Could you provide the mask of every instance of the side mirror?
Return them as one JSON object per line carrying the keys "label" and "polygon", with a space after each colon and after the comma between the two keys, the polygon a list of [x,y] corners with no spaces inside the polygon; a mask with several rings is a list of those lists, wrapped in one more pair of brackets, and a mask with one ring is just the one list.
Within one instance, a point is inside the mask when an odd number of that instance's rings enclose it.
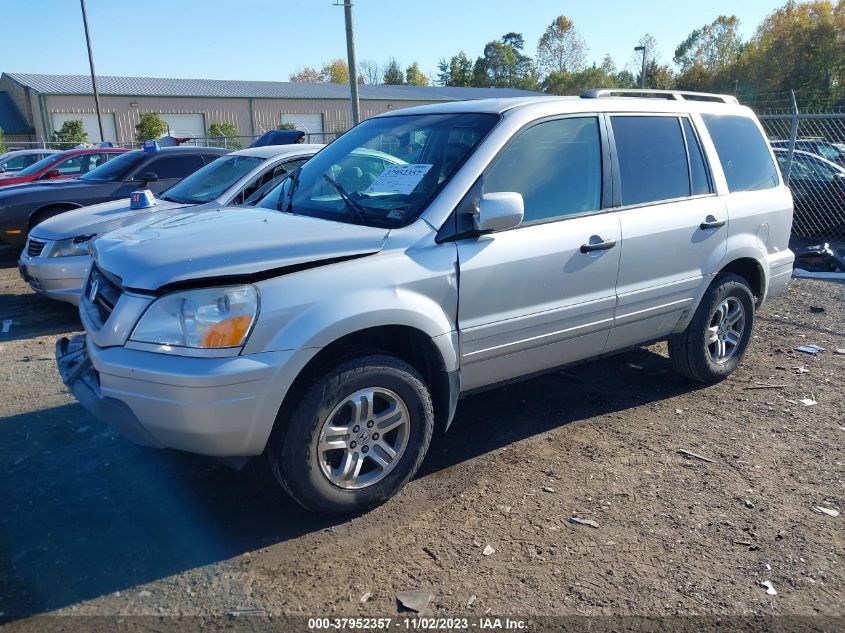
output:
{"label": "side mirror", "polygon": [[56,178],[61,176],[61,172],[57,169],[52,169],[43,174],[41,178],[42,179],[51,179]]}
{"label": "side mirror", "polygon": [[473,218],[476,230],[482,233],[500,231],[516,227],[522,222],[524,215],[524,201],[521,193],[511,192],[494,192],[481,195],[478,212]]}
{"label": "side mirror", "polygon": [[0,166],[0,173],[5,173],[6,169],[1,165]]}
{"label": "side mirror", "polygon": [[139,183],[140,188],[146,187],[149,183],[159,181],[157,174],[153,172],[146,172],[139,175],[136,179]]}

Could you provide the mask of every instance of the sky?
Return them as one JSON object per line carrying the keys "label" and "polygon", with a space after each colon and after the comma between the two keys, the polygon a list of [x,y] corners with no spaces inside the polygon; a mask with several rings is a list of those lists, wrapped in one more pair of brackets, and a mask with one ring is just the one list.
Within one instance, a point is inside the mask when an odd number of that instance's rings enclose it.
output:
{"label": "sky", "polygon": [[[327,60],[346,57],[343,9],[330,0],[86,0],[97,74],[110,75],[285,81],[302,66],[320,67]],[[645,32],[657,38],[659,58],[671,63],[675,48],[692,30],[712,21],[720,14],[737,14],[744,37],[750,37],[762,19],[786,0],[699,1],[607,0],[602,2],[534,0],[354,0],[354,16],[357,58],[383,62],[394,56],[405,68],[416,60],[425,74],[436,75],[438,61],[464,50],[473,59],[482,53],[485,43],[513,30],[524,35],[527,55],[534,56],[541,33],[558,14],[570,17],[589,47],[589,60],[599,63],[608,52],[620,67],[633,63],[633,48]],[[79,3],[74,0],[0,0],[0,72],[88,74],[87,57]]]}

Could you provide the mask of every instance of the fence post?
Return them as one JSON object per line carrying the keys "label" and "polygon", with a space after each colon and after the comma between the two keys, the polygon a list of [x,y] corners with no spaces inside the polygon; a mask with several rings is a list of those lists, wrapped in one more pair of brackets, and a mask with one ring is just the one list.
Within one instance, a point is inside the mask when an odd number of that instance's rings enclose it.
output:
{"label": "fence post", "polygon": [[798,129],[799,121],[799,112],[795,95],[794,90],[791,90],[791,95],[793,107],[793,113],[789,141],[786,165],[785,169],[784,179],[788,186],[790,178],[794,152]]}

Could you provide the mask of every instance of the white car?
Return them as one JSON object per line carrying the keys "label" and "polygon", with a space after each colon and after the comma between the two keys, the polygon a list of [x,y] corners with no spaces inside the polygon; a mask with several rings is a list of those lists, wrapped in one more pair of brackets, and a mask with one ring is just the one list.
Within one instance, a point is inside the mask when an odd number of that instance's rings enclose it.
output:
{"label": "white car", "polygon": [[10,177],[15,175],[23,169],[41,160],[49,155],[60,152],[58,150],[39,148],[35,149],[15,150],[4,153],[0,153],[0,178]]}
{"label": "white car", "polygon": [[129,199],[121,199],[66,212],[42,222],[32,229],[19,262],[20,274],[35,291],[48,297],[78,305],[80,291],[90,267],[91,259],[88,253],[89,242],[98,235],[145,220],[158,219],[186,211],[241,205],[251,199],[256,201],[281,179],[320,150],[322,144],[298,144],[281,146],[268,146],[237,151],[213,161],[162,193],[153,207],[131,210]]}

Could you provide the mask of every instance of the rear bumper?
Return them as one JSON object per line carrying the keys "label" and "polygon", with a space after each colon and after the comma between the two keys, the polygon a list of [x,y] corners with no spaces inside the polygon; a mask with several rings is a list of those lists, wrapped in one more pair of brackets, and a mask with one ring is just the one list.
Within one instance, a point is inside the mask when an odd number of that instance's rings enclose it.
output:
{"label": "rear bumper", "polygon": [[24,252],[21,256],[19,262],[19,269],[21,276],[30,286],[33,290],[49,298],[79,305],[81,289],[90,268],[91,262],[90,256],[59,257],[30,257]]}
{"label": "rear bumper", "polygon": [[791,250],[787,249],[779,253],[768,255],[768,281],[764,303],[785,291],[792,276],[793,265],[795,258],[794,254]]}
{"label": "rear bumper", "polygon": [[283,398],[294,377],[286,377],[297,351],[269,352],[251,355],[219,358],[195,358],[154,353],[121,348],[99,348],[83,335],[59,340],[56,345],[57,364],[64,383],[87,410],[135,442],[147,446],[172,448],[190,452],[221,457],[246,457],[260,454],[265,446]]}

